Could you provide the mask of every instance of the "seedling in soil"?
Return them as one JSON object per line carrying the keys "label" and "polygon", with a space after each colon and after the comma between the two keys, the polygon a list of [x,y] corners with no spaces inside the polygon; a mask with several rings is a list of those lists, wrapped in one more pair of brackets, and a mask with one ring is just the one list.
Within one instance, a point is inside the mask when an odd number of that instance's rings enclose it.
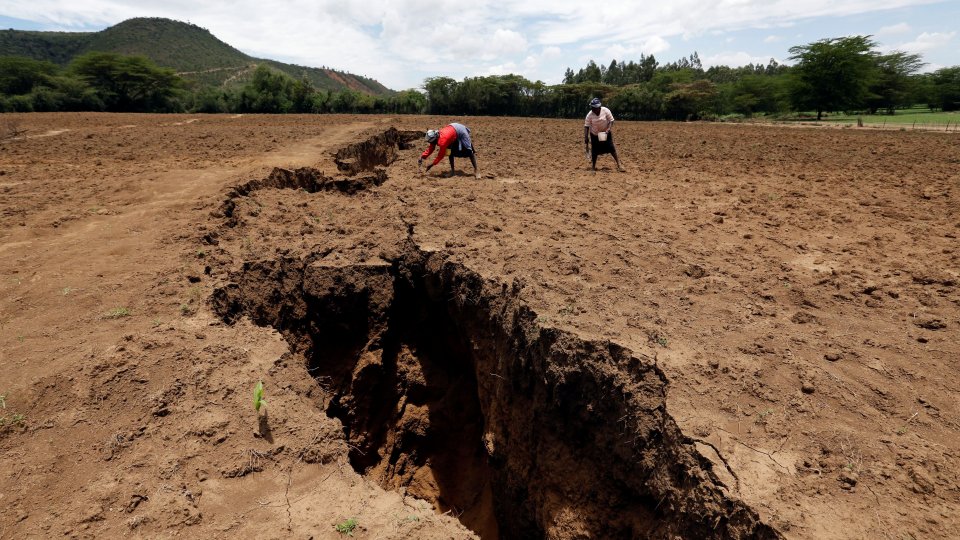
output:
{"label": "seedling in soil", "polygon": [[264,393],[264,386],[262,381],[258,381],[258,382],[254,389],[254,397],[253,401],[254,407],[256,412],[259,413],[261,407],[266,404],[265,400],[263,399]]}
{"label": "seedling in soil", "polygon": [[352,537],[353,533],[356,528],[358,524],[357,520],[354,518],[350,518],[335,525],[335,530],[340,534]]}
{"label": "seedling in soil", "polygon": [[106,319],[116,319],[126,317],[130,315],[129,309],[125,307],[119,307],[111,310],[103,317]]}
{"label": "seedling in soil", "polygon": [[[13,414],[9,421],[9,425],[13,426],[17,425],[21,425],[25,419],[25,415],[17,413],[18,414]],[[0,416],[0,427],[7,425],[8,421],[7,417]]]}
{"label": "seedling in soil", "polygon": [[767,418],[769,416],[774,412],[773,409],[765,409],[765,410],[758,412],[755,421],[755,423],[763,425],[767,424],[768,421]]}
{"label": "seedling in soil", "polygon": [[[4,428],[8,426],[13,426],[22,425],[26,418],[24,414],[16,413],[9,418],[4,415],[0,415],[0,428]],[[0,394],[0,410],[6,410],[5,394]]]}

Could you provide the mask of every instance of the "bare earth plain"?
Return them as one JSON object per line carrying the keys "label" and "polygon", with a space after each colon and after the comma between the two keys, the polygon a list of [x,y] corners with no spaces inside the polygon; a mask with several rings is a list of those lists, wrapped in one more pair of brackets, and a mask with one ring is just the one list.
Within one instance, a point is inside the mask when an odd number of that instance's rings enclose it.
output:
{"label": "bare earth plain", "polygon": [[[960,524],[960,136],[944,133],[699,124],[617,122],[614,130],[626,173],[602,155],[596,174],[588,170],[577,120],[355,116],[239,116],[34,114],[0,115],[0,417],[0,539],[53,537],[336,538],[616,538],[953,538]],[[446,161],[424,176],[417,171],[423,131],[457,119],[472,128],[482,179],[461,159],[451,179]],[[262,379],[266,405],[254,411],[253,388]]]}

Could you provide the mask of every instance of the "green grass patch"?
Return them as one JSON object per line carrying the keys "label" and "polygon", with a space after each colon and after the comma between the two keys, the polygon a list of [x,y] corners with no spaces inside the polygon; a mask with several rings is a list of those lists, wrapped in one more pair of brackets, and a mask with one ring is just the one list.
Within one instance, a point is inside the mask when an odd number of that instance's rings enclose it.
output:
{"label": "green grass patch", "polygon": [[946,112],[915,108],[913,109],[897,110],[894,115],[881,114],[871,115],[852,115],[838,114],[824,115],[823,122],[856,124],[858,118],[862,119],[864,125],[896,125],[903,126],[916,124],[917,126],[932,127],[938,126],[946,128],[949,123],[951,129],[960,123],[960,112]]}
{"label": "green grass patch", "polygon": [[353,537],[354,532],[358,525],[358,522],[356,518],[350,518],[334,526],[336,531],[342,535]]}
{"label": "green grass patch", "polygon": [[105,319],[116,319],[130,316],[130,312],[128,308],[124,307],[119,307],[111,310],[106,313],[103,317]]}

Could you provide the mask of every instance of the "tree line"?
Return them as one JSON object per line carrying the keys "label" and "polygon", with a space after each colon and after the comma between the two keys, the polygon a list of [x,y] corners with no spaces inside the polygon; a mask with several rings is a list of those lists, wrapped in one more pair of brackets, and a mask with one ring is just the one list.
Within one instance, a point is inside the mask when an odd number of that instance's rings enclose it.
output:
{"label": "tree line", "polygon": [[590,98],[599,96],[620,118],[640,120],[716,119],[811,112],[819,119],[825,112],[893,113],[896,109],[920,105],[944,111],[960,110],[960,65],[918,74],[923,65],[921,56],[902,52],[881,53],[868,35],[826,39],[790,48],[792,67],[774,62],[737,67],[717,66],[704,69],[697,53],[661,65],[653,55],[598,66],[593,60],[575,72],[568,67],[561,84],[549,85],[517,75],[468,77],[460,81],[447,77],[427,78],[422,91],[406,90],[383,98],[351,90],[329,91],[315,88],[311,82],[259,65],[248,82],[235,88],[193,87],[169,69],[157,66],[144,57],[92,52],[75,58],[66,68],[21,57],[0,57],[0,111],[82,111],[242,113],[364,113],[581,117]]}
{"label": "tree line", "polygon": [[101,52],[92,52],[77,57],[64,68],[52,63],[23,57],[0,57],[0,112],[100,111],[121,112],[276,113],[388,113],[411,114],[422,113],[427,108],[427,97],[421,92],[408,90],[386,97],[374,96],[353,90],[329,91],[315,88],[306,78],[296,79],[282,72],[258,65],[248,83],[232,88],[220,88],[190,84],[171,69],[160,67],[145,57]]}
{"label": "tree line", "polygon": [[825,112],[858,112],[866,114],[893,114],[895,110],[919,105],[942,111],[960,110],[960,65],[924,74],[918,73],[924,64],[920,56],[903,52],[879,53],[875,42],[867,35],[822,40],[790,49],[792,66],[783,65],[772,59],[766,64],[749,64],[742,67],[714,66],[704,70],[698,53],[661,65],[654,56],[641,55],[638,61],[613,61],[608,65],[598,65],[592,60],[577,71],[567,68],[562,84],[549,86],[514,75],[466,78],[459,82],[447,77],[429,78],[423,85],[429,97],[429,112],[436,114],[458,114],[574,117],[583,115],[589,98],[600,97],[620,118],[639,120],[717,119],[761,115],[794,115],[799,112],[812,112],[819,120]]}

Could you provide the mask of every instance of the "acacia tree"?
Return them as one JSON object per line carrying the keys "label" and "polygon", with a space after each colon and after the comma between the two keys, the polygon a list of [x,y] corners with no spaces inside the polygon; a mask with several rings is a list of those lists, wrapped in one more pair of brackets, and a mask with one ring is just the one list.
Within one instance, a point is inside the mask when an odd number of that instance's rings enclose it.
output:
{"label": "acacia tree", "polygon": [[57,66],[50,62],[34,60],[26,57],[7,57],[0,57],[0,94],[15,95],[20,95],[29,93],[37,86],[48,84],[50,79],[58,72]]}
{"label": "acacia tree", "polygon": [[943,68],[935,72],[931,78],[931,89],[930,103],[931,107],[939,108],[945,111],[951,111],[960,110],[960,65],[947,68]]}
{"label": "acacia tree", "polygon": [[855,108],[863,105],[869,94],[869,88],[876,75],[876,53],[871,50],[876,46],[869,36],[852,36],[848,37],[823,39],[809,44],[790,48],[791,60],[798,61],[793,72],[795,76],[791,97],[797,110],[812,109],[817,110],[817,120],[821,119],[823,111],[833,111]]}
{"label": "acacia tree", "polygon": [[878,109],[883,109],[889,114],[894,114],[894,108],[911,105],[915,83],[910,76],[917,71],[924,65],[919,54],[908,54],[904,52],[896,51],[895,52],[877,57],[877,75],[870,89],[869,106],[871,114],[876,113]]}
{"label": "acacia tree", "polygon": [[172,69],[159,67],[144,56],[125,56],[113,53],[91,52],[75,58],[71,65],[71,72],[92,88],[109,111],[146,111],[161,112],[175,107],[171,99],[182,86],[182,79],[176,75]]}

